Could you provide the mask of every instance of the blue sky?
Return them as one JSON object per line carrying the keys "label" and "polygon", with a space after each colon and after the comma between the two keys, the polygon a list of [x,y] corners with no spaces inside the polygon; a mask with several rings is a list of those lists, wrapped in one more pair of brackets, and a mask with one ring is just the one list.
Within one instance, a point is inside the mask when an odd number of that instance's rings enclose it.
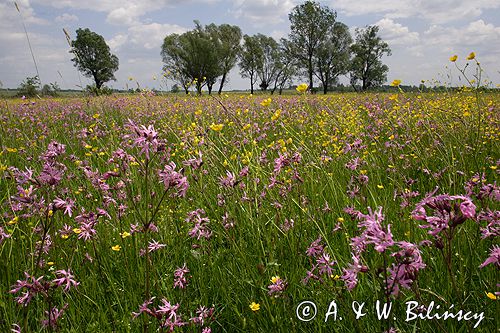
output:
{"label": "blue sky", "polygon": [[[13,1],[0,0],[0,82],[3,87],[17,87],[24,78],[36,75],[21,21],[22,16],[28,32],[43,83],[56,82],[63,88],[76,88],[80,81],[85,85],[91,83],[87,78],[80,76],[70,60],[71,56],[62,28],[67,29],[74,38],[76,28],[88,28],[102,35],[120,60],[119,69],[116,73],[117,81],[111,81],[108,85],[117,88],[136,87],[136,81],[144,88],[170,88],[171,82],[166,83],[154,78],[160,78],[162,65],[160,51],[163,38],[170,33],[180,33],[194,28],[193,20],[199,20],[202,24],[225,23],[239,25],[245,34],[263,33],[278,39],[287,36],[289,31],[288,14],[294,6],[303,2],[292,0],[238,0],[234,1],[212,0],[45,0],[17,0],[21,13],[17,12]],[[401,79],[404,84],[419,84],[421,80],[446,84],[460,84],[457,71],[448,60],[451,55],[458,54],[457,64],[462,66],[466,63],[465,58],[471,51],[475,52],[485,71],[483,78],[491,80],[494,86],[500,83],[500,0],[419,0],[373,0],[365,1],[343,0],[319,1],[337,12],[337,20],[346,24],[352,29],[374,24],[379,25],[381,35],[392,49],[392,56],[382,59],[389,67],[388,80]],[[236,68],[232,71],[227,89],[247,89],[250,82],[240,77]]]}

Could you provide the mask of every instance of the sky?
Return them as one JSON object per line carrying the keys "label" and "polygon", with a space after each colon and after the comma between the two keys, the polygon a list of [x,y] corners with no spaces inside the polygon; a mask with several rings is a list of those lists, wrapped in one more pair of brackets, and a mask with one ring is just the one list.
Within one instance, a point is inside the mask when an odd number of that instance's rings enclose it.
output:
{"label": "sky", "polygon": [[[35,76],[36,72],[23,26],[24,21],[39,71],[42,84],[56,82],[61,88],[73,89],[93,83],[78,72],[72,62],[63,28],[74,38],[78,28],[87,28],[103,36],[114,54],[119,58],[119,69],[115,74],[117,81],[110,81],[107,85],[116,89],[139,88],[171,89],[172,83],[161,80],[162,64],[160,53],[164,37],[172,33],[182,33],[194,28],[194,19],[204,25],[212,23],[238,25],[244,34],[264,33],[277,39],[288,36],[290,25],[287,14],[302,1],[288,0],[99,0],[18,0],[19,13],[12,1],[0,0],[0,88],[16,88],[26,77]],[[473,50],[484,71],[482,79],[491,81],[493,86],[500,84],[500,0],[332,0],[319,2],[337,12],[337,20],[348,25],[353,33],[355,29],[376,24],[380,29],[380,35],[390,46],[392,55],[381,60],[389,66],[388,83],[397,78],[405,85],[419,85],[423,79],[427,84],[462,85],[458,70],[448,59],[453,55],[458,55],[457,66],[465,67],[467,55]],[[230,75],[226,90],[249,88],[249,80],[240,78],[236,67]],[[468,75],[472,75],[472,63],[468,68]],[[295,82],[305,82],[305,78],[299,79]]]}

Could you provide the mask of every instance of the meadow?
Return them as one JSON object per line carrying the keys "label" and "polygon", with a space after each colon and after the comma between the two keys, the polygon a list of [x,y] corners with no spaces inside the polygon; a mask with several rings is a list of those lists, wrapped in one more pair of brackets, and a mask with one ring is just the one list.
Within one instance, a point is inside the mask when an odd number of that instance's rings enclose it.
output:
{"label": "meadow", "polygon": [[314,95],[296,92],[287,96],[238,95],[200,96],[139,94],[81,98],[7,99],[0,101],[0,332],[30,332],[398,332],[494,332],[499,329],[500,210],[500,122],[499,95],[464,89],[447,93],[381,93]]}

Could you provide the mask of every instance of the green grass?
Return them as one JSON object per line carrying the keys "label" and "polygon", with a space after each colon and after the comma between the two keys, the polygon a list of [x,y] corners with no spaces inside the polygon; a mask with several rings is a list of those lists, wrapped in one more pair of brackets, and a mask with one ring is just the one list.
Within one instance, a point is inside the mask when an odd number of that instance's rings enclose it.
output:
{"label": "green grass", "polygon": [[[38,333],[49,306],[69,306],[58,323],[61,332],[122,332],[155,331],[159,323],[144,314],[134,320],[132,316],[147,297],[147,279],[151,296],[179,304],[183,321],[189,321],[199,306],[215,307],[214,320],[206,324],[215,332],[382,332],[392,326],[403,332],[471,332],[475,321],[423,320],[405,322],[407,301],[436,302],[444,312],[450,307],[484,313],[485,318],[475,331],[492,332],[498,329],[499,302],[487,298],[485,292],[498,292],[498,269],[492,265],[478,269],[498,239],[480,239],[481,224],[469,219],[457,229],[452,249],[454,288],[441,251],[434,247],[421,247],[425,267],[411,289],[401,289],[399,296],[391,298],[395,320],[377,320],[374,307],[377,299],[384,302],[384,260],[391,262],[390,251],[384,257],[369,245],[362,257],[370,271],[360,274],[358,286],[349,292],[340,278],[351,262],[351,238],[359,234],[357,224],[343,210],[352,206],[366,214],[369,208],[383,207],[384,225],[390,224],[395,241],[419,242],[432,237],[410,216],[417,203],[438,186],[437,194],[463,195],[465,183],[477,173],[485,173],[485,184],[498,182],[500,121],[497,95],[489,94],[476,98],[467,91],[447,94],[353,94],[272,96],[272,104],[266,107],[259,104],[266,97],[231,94],[220,97],[222,105],[212,98],[175,95],[148,97],[142,95],[34,100],[34,104],[12,99],[1,104],[0,165],[1,225],[10,236],[0,244],[0,331],[8,331],[14,323]],[[37,211],[30,209],[15,212],[10,208],[17,193],[13,167],[33,170],[35,179],[44,166],[39,157],[53,140],[66,145],[66,152],[56,159],[66,167],[62,181],[55,186],[41,186],[32,181],[38,198],[46,198]],[[66,293],[54,287],[46,298],[38,294],[25,308],[16,304],[9,290],[26,273],[52,281],[57,270],[70,268],[80,285]],[[137,233],[123,239],[119,234],[153,213],[165,189],[157,178],[157,171],[171,161],[181,168],[190,185],[185,198],[172,198],[170,189],[154,220],[159,233]],[[145,157],[129,145],[127,118],[140,125],[153,125],[166,145],[144,169]],[[304,254],[311,243],[320,236],[336,263],[333,276],[303,284],[302,280],[315,261]],[[76,215],[105,208],[111,217],[99,217],[96,239],[83,242],[74,231],[65,239],[58,233],[64,224],[77,229]],[[200,208],[205,211],[212,238],[197,240],[187,236],[193,225],[185,222],[188,212]],[[46,264],[36,269],[37,254],[31,255],[41,235],[33,232],[33,227],[44,225],[54,244],[42,258]],[[302,161],[283,167],[276,186],[269,188],[275,159],[283,153],[300,153]],[[83,173],[85,165],[93,172],[119,171],[119,175],[105,181],[113,189],[105,194]],[[318,316],[310,322],[300,322],[295,309],[304,299],[317,303]],[[55,209],[50,217],[48,204],[57,197],[75,199],[76,203],[72,218]],[[108,160],[119,147],[135,157],[137,162],[125,170]],[[190,271],[187,289],[173,289],[174,270],[186,263]],[[289,285],[280,298],[267,295],[272,276],[281,276]],[[369,180],[354,198],[347,195],[352,177],[367,175]],[[498,211],[498,201],[472,197],[477,213],[482,210]],[[342,320],[323,322],[331,300],[336,300]],[[222,188],[219,183],[228,171],[235,173],[239,184],[232,188]],[[167,246],[141,257],[140,251],[153,239]],[[351,308],[352,301],[365,302],[366,316],[357,320]],[[402,208],[400,197],[393,196],[408,189],[420,193]],[[196,171],[182,162],[197,156],[203,154],[203,166]],[[364,162],[354,171],[344,165],[358,156]],[[294,219],[294,226],[286,233],[280,228],[286,219]],[[221,218],[227,213],[235,228],[225,229]],[[189,324],[178,331],[201,332],[201,327]],[[342,230],[331,232],[340,217],[344,219]],[[347,151],[356,139],[362,139],[362,147]],[[237,176],[244,166],[250,167],[247,177]],[[253,312],[248,306],[253,302],[260,303],[260,310]],[[211,130],[210,124],[225,124],[221,131]],[[129,207],[121,216],[118,211],[120,203]],[[104,204],[106,194],[117,202]],[[114,245],[121,245],[120,251],[111,250]],[[34,216],[22,216],[30,211]]]}

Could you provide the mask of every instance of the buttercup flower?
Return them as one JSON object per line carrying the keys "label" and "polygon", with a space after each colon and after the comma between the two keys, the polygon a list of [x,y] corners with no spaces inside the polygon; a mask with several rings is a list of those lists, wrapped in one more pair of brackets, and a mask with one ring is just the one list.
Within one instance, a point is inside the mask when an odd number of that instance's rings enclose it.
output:
{"label": "buttercup flower", "polygon": [[397,87],[398,86],[401,84],[401,80],[397,79],[395,79],[391,84],[391,86]]}
{"label": "buttercup flower", "polygon": [[251,310],[255,312],[260,310],[260,304],[253,302],[249,305],[249,306]]}
{"label": "buttercup flower", "polygon": [[305,93],[308,89],[308,85],[305,83],[301,83],[303,84],[298,85],[296,89],[299,93]]}
{"label": "buttercup flower", "polygon": [[471,52],[467,57],[466,59],[468,60],[472,60],[475,59],[475,53],[473,52]]}

